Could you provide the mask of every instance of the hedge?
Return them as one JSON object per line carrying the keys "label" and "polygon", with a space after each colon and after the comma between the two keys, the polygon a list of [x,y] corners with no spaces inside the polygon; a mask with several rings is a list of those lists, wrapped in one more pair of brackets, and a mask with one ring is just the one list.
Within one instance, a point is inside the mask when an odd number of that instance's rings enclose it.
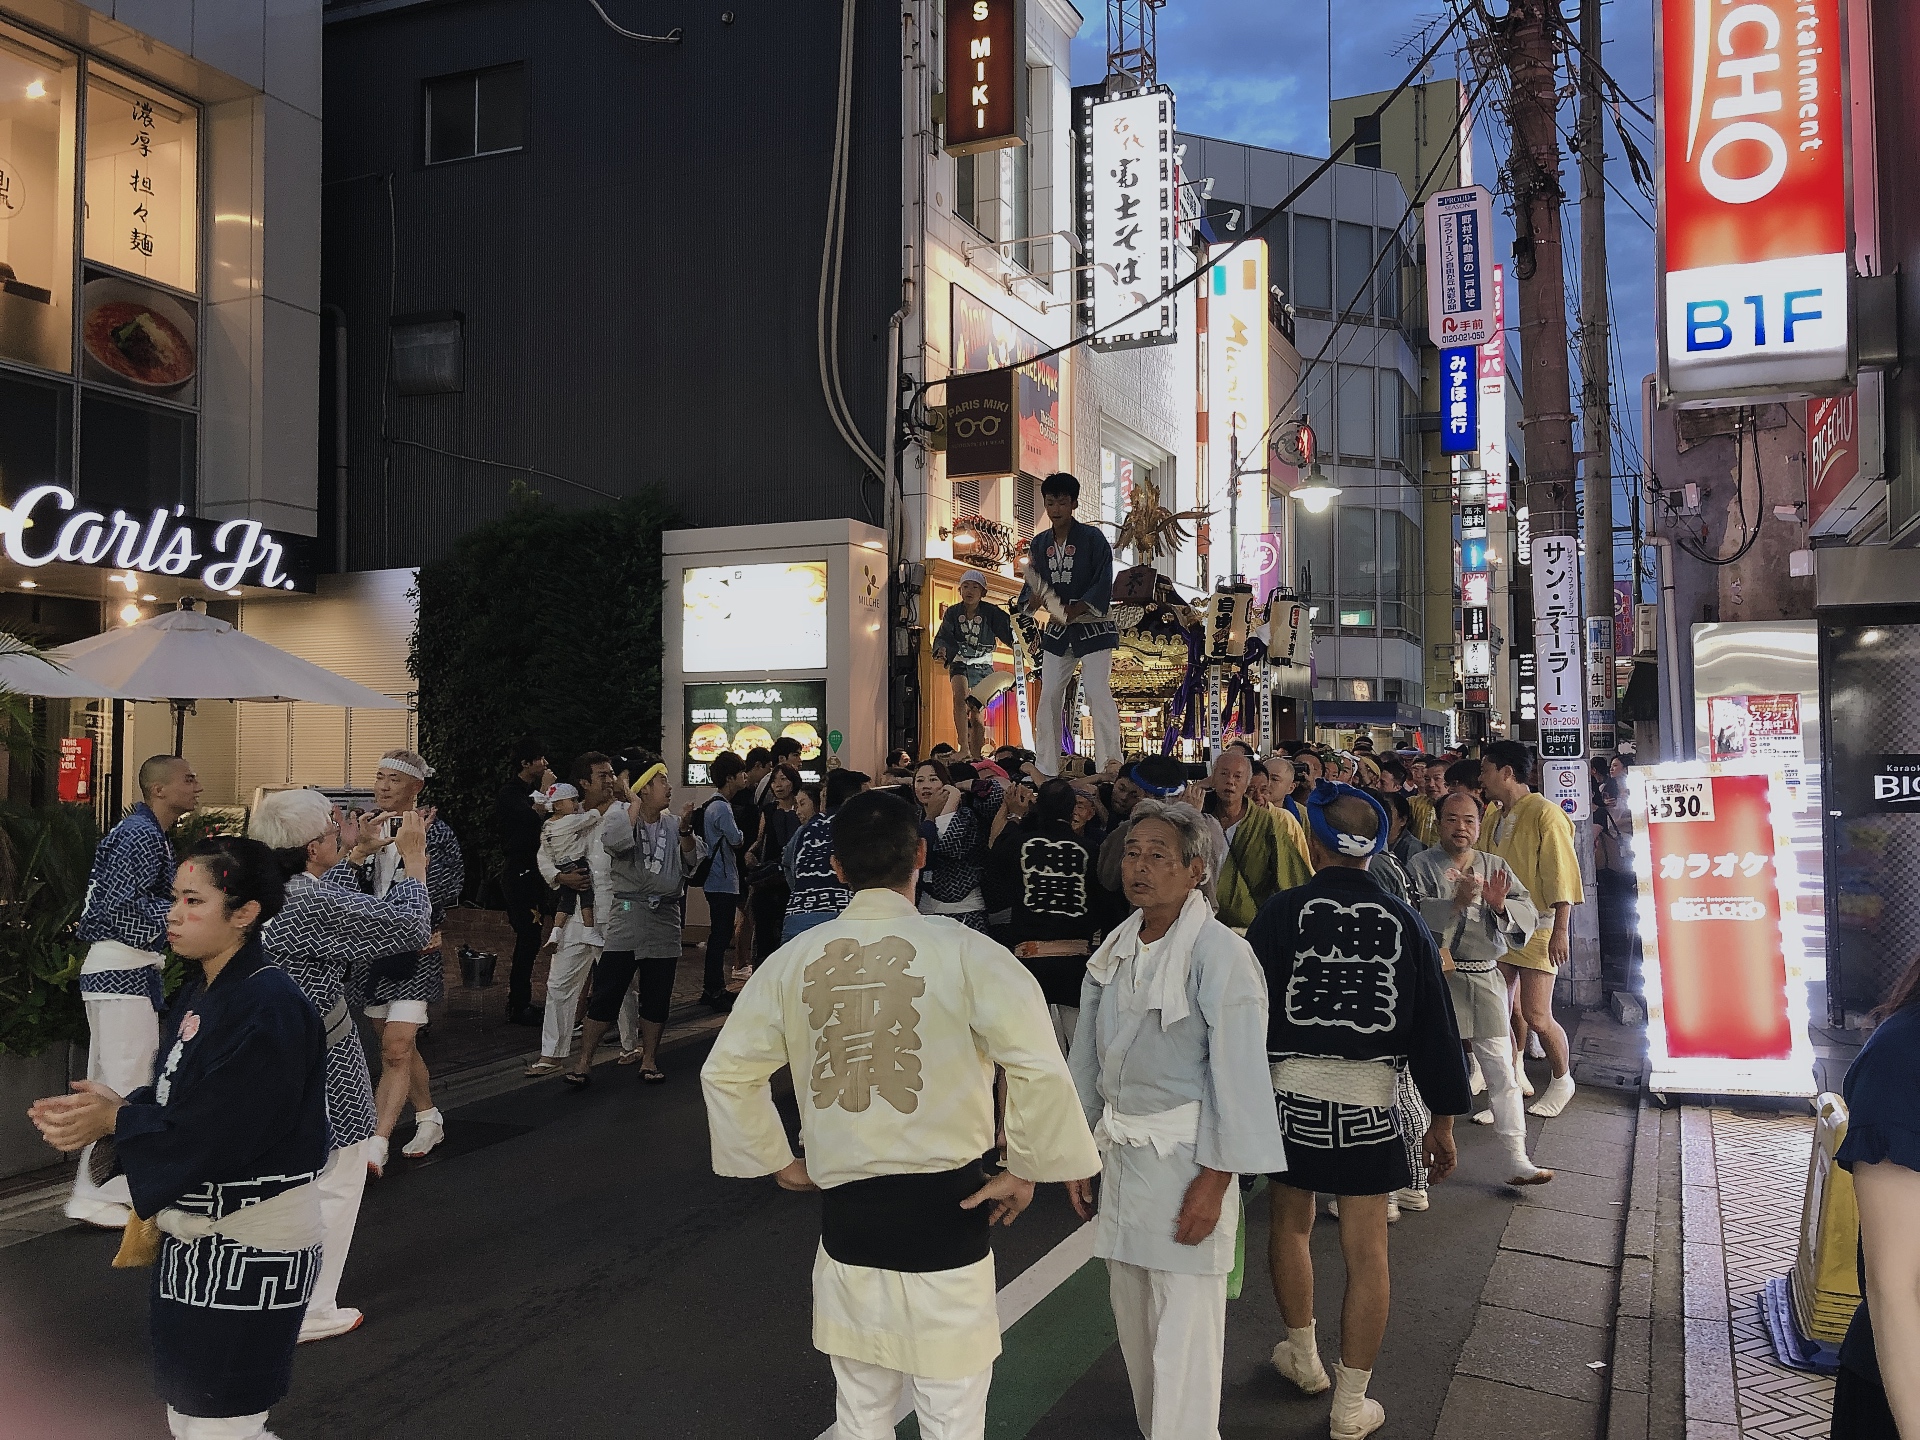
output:
{"label": "hedge", "polygon": [[437,772],[425,795],[458,834],[466,859],[469,899],[501,869],[501,856],[493,809],[496,796],[511,775],[510,752],[521,735],[537,736],[558,773],[581,751],[659,745],[661,713],[662,604],[661,533],[675,518],[661,491],[651,490],[594,511],[561,511],[522,491],[507,515],[463,535],[447,558],[422,567],[417,582],[418,621],[408,663],[418,687],[420,751]]}

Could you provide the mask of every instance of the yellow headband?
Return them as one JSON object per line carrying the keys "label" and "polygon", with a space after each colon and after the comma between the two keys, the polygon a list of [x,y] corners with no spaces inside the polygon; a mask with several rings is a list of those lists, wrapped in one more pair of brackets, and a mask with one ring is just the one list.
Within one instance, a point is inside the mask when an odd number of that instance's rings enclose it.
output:
{"label": "yellow headband", "polygon": [[645,788],[653,778],[666,774],[666,768],[663,763],[656,762],[640,774],[631,786],[631,790],[636,793]]}

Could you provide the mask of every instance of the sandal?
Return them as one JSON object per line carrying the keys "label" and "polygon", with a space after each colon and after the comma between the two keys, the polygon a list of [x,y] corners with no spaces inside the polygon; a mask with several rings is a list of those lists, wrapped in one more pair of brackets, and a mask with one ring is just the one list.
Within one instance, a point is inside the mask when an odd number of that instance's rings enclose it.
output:
{"label": "sandal", "polygon": [[583,1090],[590,1085],[592,1078],[590,1073],[567,1070],[560,1078],[571,1088],[577,1090]]}
{"label": "sandal", "polygon": [[638,1050],[629,1050],[621,1053],[616,1063],[622,1066],[630,1066],[640,1062],[642,1052]]}
{"label": "sandal", "polygon": [[665,1072],[655,1068],[642,1068],[639,1077],[643,1083],[652,1084],[665,1083],[669,1077]]}
{"label": "sandal", "polygon": [[562,1072],[565,1067],[561,1061],[543,1058],[526,1066],[523,1072],[524,1076],[535,1077],[546,1076]]}

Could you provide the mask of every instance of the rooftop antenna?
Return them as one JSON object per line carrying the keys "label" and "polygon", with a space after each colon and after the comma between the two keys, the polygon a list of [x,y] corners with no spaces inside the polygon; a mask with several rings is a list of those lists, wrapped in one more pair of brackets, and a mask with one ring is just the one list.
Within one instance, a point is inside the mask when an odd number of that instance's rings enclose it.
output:
{"label": "rooftop antenna", "polygon": [[1109,93],[1117,93],[1144,88],[1157,82],[1157,13],[1166,0],[1107,0],[1107,68]]}

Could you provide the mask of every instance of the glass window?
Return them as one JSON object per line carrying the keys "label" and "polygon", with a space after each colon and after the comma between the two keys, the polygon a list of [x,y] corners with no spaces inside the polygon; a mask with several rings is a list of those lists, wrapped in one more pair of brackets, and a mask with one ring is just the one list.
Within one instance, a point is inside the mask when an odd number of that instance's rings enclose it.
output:
{"label": "glass window", "polygon": [[1339,591],[1345,597],[1363,597],[1368,605],[1372,604],[1376,588],[1377,556],[1375,534],[1375,511],[1363,505],[1350,506],[1342,504],[1337,511]]}
{"label": "glass window", "polygon": [[1364,703],[1373,702],[1376,698],[1376,682],[1370,678],[1341,678],[1338,682],[1338,698],[1342,701]]}
{"label": "glass window", "polygon": [[1321,454],[1329,455],[1334,452],[1334,418],[1332,400],[1333,365],[1325,362],[1309,366],[1306,381],[1303,387],[1304,405]]}
{"label": "glass window", "polygon": [[17,501],[24,491],[36,485],[52,483],[64,486],[70,484],[71,385],[40,382],[16,375],[0,375],[0,482],[4,483],[4,500],[9,503]]}
{"label": "glass window", "polygon": [[1374,369],[1362,366],[1340,366],[1339,371],[1337,449],[1339,454],[1371,459],[1375,453],[1375,431],[1376,427]]}
{"label": "glass window", "polygon": [[[1294,580],[1301,595],[1315,601],[1323,600],[1334,593],[1333,542],[1333,512],[1329,510],[1316,515],[1296,507],[1296,561],[1299,568]],[[1327,619],[1323,612],[1319,619]]]}
{"label": "glass window", "polygon": [[83,391],[78,495],[90,506],[104,510],[122,508],[135,515],[182,505],[194,509],[195,419],[190,413],[135,403],[87,389]]}
{"label": "glass window", "polygon": [[1386,254],[1376,275],[1376,296],[1377,316],[1383,324],[1398,325],[1401,313],[1404,254],[1403,246],[1397,235],[1389,235],[1385,246]]}
{"label": "glass window", "polygon": [[197,289],[199,210],[197,175],[198,112],[189,104],[96,65],[89,68],[87,92],[85,258],[178,290]]}
{"label": "glass window", "polygon": [[1375,609],[1372,603],[1363,599],[1342,598],[1339,608],[1339,624],[1345,630],[1372,630],[1376,628]]}
{"label": "glass window", "polygon": [[524,64],[517,63],[425,81],[426,164],[433,164],[521,150],[525,145],[527,111]]}
{"label": "glass window", "polygon": [[1332,227],[1330,221],[1319,217],[1295,216],[1294,221],[1294,303],[1300,307],[1330,312],[1333,304],[1331,280],[1332,248]]}
{"label": "glass window", "polygon": [[72,57],[44,51],[17,33],[0,29],[0,356],[53,371],[70,372],[72,360],[73,170],[77,67]]}
{"label": "glass window", "polygon": [[1372,274],[1374,255],[1372,227],[1346,222],[1339,222],[1336,236],[1336,275],[1335,300],[1342,313],[1368,317],[1374,308]]}
{"label": "glass window", "polygon": [[[1284,214],[1272,221],[1264,232],[1270,247],[1270,272],[1272,283],[1283,289],[1283,303],[1298,303],[1291,290],[1289,217]],[[1270,214],[1270,209],[1256,212],[1259,217]]]}
{"label": "glass window", "polygon": [[1151,478],[1151,467],[1133,457],[1103,447],[1101,451],[1101,491],[1100,510],[1102,519],[1118,524],[1132,506],[1136,486]]}
{"label": "glass window", "polygon": [[1353,136],[1355,143],[1350,153],[1352,164],[1377,169],[1382,168],[1382,150],[1381,119],[1378,115],[1369,114],[1356,116],[1353,122]]}
{"label": "glass window", "polygon": [[1383,600],[1391,601],[1401,599],[1403,594],[1402,555],[1402,524],[1404,517],[1396,513],[1379,512],[1377,565],[1379,594]]}
{"label": "glass window", "polygon": [[1397,372],[1384,370],[1379,373],[1378,395],[1378,431],[1379,453],[1385,459],[1398,462],[1403,456],[1401,407],[1403,383]]}

